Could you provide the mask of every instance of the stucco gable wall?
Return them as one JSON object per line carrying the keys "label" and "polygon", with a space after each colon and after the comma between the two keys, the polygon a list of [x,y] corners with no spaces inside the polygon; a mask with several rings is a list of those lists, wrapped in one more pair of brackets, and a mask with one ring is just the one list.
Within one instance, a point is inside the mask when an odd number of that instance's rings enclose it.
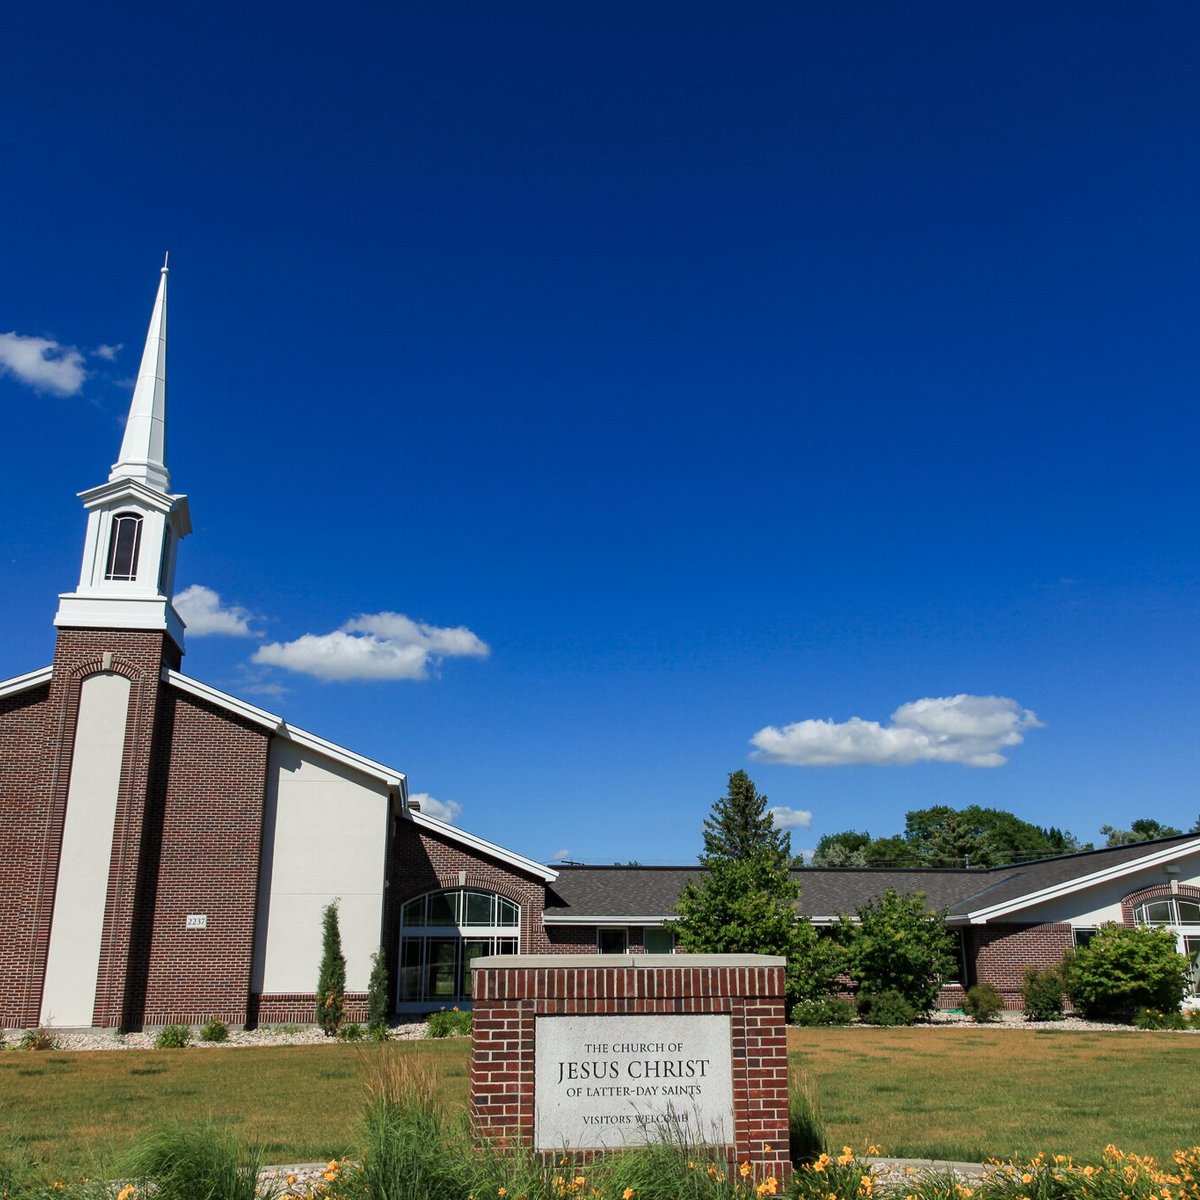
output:
{"label": "stucco gable wall", "polygon": [[256,993],[314,993],[321,960],[321,913],[326,904],[339,901],[339,923],[347,966],[347,991],[366,991],[372,953],[380,946],[390,794],[385,783],[281,737],[272,738],[268,770],[255,958],[251,990]]}
{"label": "stucco gable wall", "polygon": [[999,919],[1005,922],[1042,923],[1066,922],[1076,926],[1093,926],[1112,921],[1123,922],[1121,902],[1123,897],[1147,887],[1170,884],[1172,878],[1182,884],[1200,886],[1200,852],[1173,859],[1172,865],[1179,867],[1179,874],[1168,875],[1162,865],[1150,867],[1008,914]]}

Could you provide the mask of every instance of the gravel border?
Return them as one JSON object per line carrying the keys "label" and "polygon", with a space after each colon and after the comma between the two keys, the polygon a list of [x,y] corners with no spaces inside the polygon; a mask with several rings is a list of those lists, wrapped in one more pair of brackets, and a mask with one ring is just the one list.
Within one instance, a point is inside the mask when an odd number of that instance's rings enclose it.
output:
{"label": "gravel border", "polygon": [[[1130,1025],[1089,1021],[1071,1015],[1058,1021],[1028,1022],[1021,1012],[1005,1010],[989,1022],[978,1024],[963,1013],[940,1011],[910,1028],[932,1030],[963,1028],[1014,1030],[1031,1030],[1039,1032],[1105,1032],[1162,1033],[1200,1035],[1200,1028],[1184,1030],[1140,1030]],[[293,1027],[267,1025],[253,1030],[231,1030],[225,1043],[202,1042],[194,1028],[190,1047],[205,1050],[248,1047],[337,1044],[336,1040],[327,1038],[316,1025]],[[56,1032],[56,1051],[103,1051],[156,1049],[157,1029],[144,1032],[124,1034],[107,1031]],[[389,1028],[393,1040],[416,1040],[426,1037],[426,1025],[422,1022],[398,1024]],[[0,1050],[16,1048],[22,1034],[20,1030],[0,1030]]]}
{"label": "gravel border", "polygon": [[[324,1035],[317,1025],[298,1027],[265,1026],[252,1030],[230,1029],[228,1040],[219,1043],[201,1041],[195,1028],[189,1047],[204,1050],[216,1050],[251,1047],[330,1044],[343,1044]],[[108,1051],[156,1049],[157,1029],[143,1032],[124,1034],[106,1031],[54,1032],[56,1051]],[[421,1022],[390,1026],[390,1037],[395,1040],[416,1040],[426,1037],[426,1024]],[[1,1031],[5,1036],[3,1049],[16,1049],[23,1032],[18,1030]]]}

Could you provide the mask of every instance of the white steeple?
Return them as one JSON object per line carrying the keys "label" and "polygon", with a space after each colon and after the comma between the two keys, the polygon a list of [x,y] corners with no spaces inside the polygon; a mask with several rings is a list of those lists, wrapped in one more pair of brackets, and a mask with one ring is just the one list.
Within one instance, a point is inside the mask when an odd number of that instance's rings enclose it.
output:
{"label": "white steeple", "polygon": [[170,476],[165,464],[166,434],[166,346],[167,324],[167,263],[165,259],[133,395],[118,462],[113,467],[109,479],[136,479],[162,491],[170,490]]}
{"label": "white steeple", "polygon": [[164,263],[120,452],[107,483],[78,494],[89,514],[80,579],[76,592],[61,595],[55,626],[68,627],[163,630],[183,649],[183,625],[172,603],[176,554],[179,540],[192,531],[187,496],[170,494],[170,476],[165,463],[166,423],[166,297],[167,267]]}

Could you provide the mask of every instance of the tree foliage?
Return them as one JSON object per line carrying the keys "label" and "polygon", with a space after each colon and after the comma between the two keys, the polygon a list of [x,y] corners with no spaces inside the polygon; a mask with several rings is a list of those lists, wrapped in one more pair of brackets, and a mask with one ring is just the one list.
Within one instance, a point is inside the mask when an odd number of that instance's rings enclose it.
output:
{"label": "tree foliage", "polygon": [[1053,827],[1045,828],[1029,823],[1006,811],[973,805],[960,810],[943,805],[907,812],[904,833],[875,839],[865,832],[847,831],[826,835],[818,842],[812,866],[867,866],[913,868],[946,867],[988,867],[1076,852],[1092,848],[1081,844],[1072,834]]}
{"label": "tree foliage", "polygon": [[686,951],[714,953],[761,953],[786,957],[788,1005],[831,991],[841,962],[841,950],[831,939],[820,937],[809,920],[796,913],[799,888],[789,875],[790,837],[773,826],[763,797],[743,770],[729,775],[728,794],[717,800],[703,827],[705,852],[700,856],[707,873],[697,882],[686,884],[680,895],[672,924],[680,944]]}
{"label": "tree foliage", "polygon": [[342,1022],[344,1011],[344,997],[346,977],[346,963],[342,952],[337,901],[333,901],[322,910],[322,958],[316,994],[316,1019],[326,1036],[334,1036]]}
{"label": "tree foliage", "polygon": [[371,959],[371,969],[368,985],[368,1031],[371,1037],[377,1041],[386,1041],[389,1035],[388,1016],[390,1007],[389,998],[388,975],[383,951],[381,947],[375,951]]}
{"label": "tree foliage", "polygon": [[785,831],[776,828],[767,809],[767,796],[759,794],[755,785],[745,771],[739,770],[729,774],[727,792],[714,803],[710,817],[706,818],[703,825],[704,853],[701,860],[742,859],[758,853],[769,853],[785,866],[791,863],[790,835]]}
{"label": "tree foliage", "polygon": [[811,859],[811,865],[815,867],[859,867],[867,865],[865,851],[872,840],[868,832],[845,831],[840,833],[823,835],[819,840]]}
{"label": "tree foliage", "polygon": [[918,1015],[926,1015],[935,1008],[941,981],[952,976],[957,967],[953,937],[945,930],[945,912],[927,912],[922,893],[902,895],[889,888],[880,899],[868,903],[858,910],[857,921],[842,918],[837,932],[847,951],[846,966],[859,994],[874,996],[892,992],[897,993],[912,1005]]}
{"label": "tree foliage", "polygon": [[1130,1021],[1139,1009],[1147,1008],[1166,1013],[1177,1012],[1188,989],[1188,959],[1178,952],[1175,934],[1163,926],[1124,926],[1108,924],[1101,927],[1089,942],[1068,954],[1063,969],[1067,995],[1084,1017]]}
{"label": "tree foliage", "polygon": [[[1122,830],[1106,824],[1101,827],[1100,832],[1107,837],[1106,847],[1116,847],[1155,839],[1180,835],[1183,831],[1177,828],[1162,824],[1154,819],[1142,818],[1133,821],[1128,830]],[[1196,832],[1195,827],[1192,832]]]}

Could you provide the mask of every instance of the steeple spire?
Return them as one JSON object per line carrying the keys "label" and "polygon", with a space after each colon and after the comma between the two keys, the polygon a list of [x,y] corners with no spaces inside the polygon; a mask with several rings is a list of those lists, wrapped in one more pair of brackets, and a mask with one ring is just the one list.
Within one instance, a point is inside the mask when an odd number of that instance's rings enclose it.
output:
{"label": "steeple spire", "polygon": [[182,652],[184,625],[172,603],[178,542],[192,531],[187,497],[170,493],[170,476],[165,463],[166,373],[166,289],[168,268],[164,263],[118,461],[114,464],[108,482],[78,494],[89,514],[79,584],[74,592],[61,594],[55,625],[61,628],[89,628],[163,630]]}
{"label": "steeple spire", "polygon": [[170,476],[165,463],[166,437],[166,404],[167,262],[165,257],[157,294],[151,317],[140,367],[136,381],[119,457],[109,476],[110,481],[133,478],[165,493],[170,491]]}

